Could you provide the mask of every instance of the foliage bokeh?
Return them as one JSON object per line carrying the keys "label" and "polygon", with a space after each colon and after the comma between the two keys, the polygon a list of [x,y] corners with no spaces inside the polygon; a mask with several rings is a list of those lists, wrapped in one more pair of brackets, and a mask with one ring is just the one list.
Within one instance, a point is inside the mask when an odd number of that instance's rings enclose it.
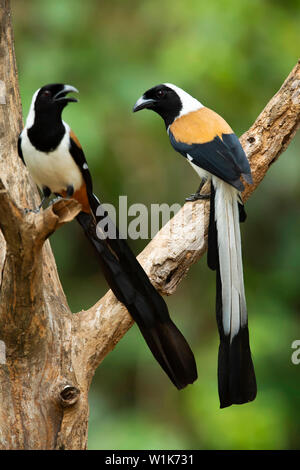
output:
{"label": "foliage bokeh", "polygon": [[[104,201],[117,205],[119,195],[128,195],[128,203],[181,203],[197,186],[197,178],[185,161],[175,154],[168,142],[162,122],[152,113],[131,114],[131,108],[143,91],[157,83],[172,82],[182,87],[225,117],[239,135],[247,129],[279,87],[298,59],[300,28],[300,0],[273,1],[267,0],[158,1],[116,0],[112,1],[82,0],[12,0],[16,50],[24,115],[28,110],[33,92],[45,83],[60,82],[72,84],[80,90],[80,102],[64,111],[64,119],[69,122],[83,145],[93,177],[96,194]],[[254,403],[219,410],[216,375],[218,337],[215,319],[215,280],[204,259],[193,267],[174,295],[167,299],[170,312],[192,346],[197,360],[199,380],[180,393],[173,387],[154,361],[135,325],[101,365],[95,376],[90,394],[89,449],[299,449],[300,367],[291,363],[291,343],[300,337],[300,280],[299,137],[296,138],[274,166],[247,204],[248,219],[242,228],[244,266],[251,341],[258,382],[258,396]],[[57,232],[51,240],[62,282],[72,311],[89,308],[108,288],[99,273],[99,267],[75,221]],[[130,243],[136,254],[144,247],[148,240],[137,240]]]}

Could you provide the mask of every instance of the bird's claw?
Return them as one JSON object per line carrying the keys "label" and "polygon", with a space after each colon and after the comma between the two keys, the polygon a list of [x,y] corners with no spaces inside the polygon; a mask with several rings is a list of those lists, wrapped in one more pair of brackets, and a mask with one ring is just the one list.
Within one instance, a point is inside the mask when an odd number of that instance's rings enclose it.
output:
{"label": "bird's claw", "polygon": [[25,208],[23,210],[25,215],[26,214],[30,213],[34,213],[36,214],[40,212],[40,207],[39,207],[35,209]]}
{"label": "bird's claw", "polygon": [[189,197],[188,197],[184,200],[188,202],[193,202],[199,200],[205,200],[210,199],[210,194],[204,194],[197,193],[193,194]]}
{"label": "bird's claw", "polygon": [[58,196],[56,197],[50,201],[49,206],[53,205],[54,204],[60,200],[64,198],[60,197],[62,196]]}

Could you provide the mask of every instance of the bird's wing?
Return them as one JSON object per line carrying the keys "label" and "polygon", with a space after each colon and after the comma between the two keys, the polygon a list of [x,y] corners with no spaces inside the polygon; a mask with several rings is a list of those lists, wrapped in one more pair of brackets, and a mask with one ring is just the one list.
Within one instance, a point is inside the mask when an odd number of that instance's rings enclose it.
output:
{"label": "bird's wing", "polygon": [[69,150],[71,155],[79,168],[83,177],[86,187],[88,195],[93,193],[93,189],[92,178],[88,166],[83,150],[80,143],[78,139],[72,130],[70,130],[70,146]]}
{"label": "bird's wing", "polygon": [[175,149],[190,160],[194,164],[241,190],[245,189],[240,181],[240,176],[243,175],[247,182],[251,183],[251,172],[249,163],[239,140],[223,118],[207,108],[201,108],[201,109],[176,119],[169,129],[169,135],[171,143]]}

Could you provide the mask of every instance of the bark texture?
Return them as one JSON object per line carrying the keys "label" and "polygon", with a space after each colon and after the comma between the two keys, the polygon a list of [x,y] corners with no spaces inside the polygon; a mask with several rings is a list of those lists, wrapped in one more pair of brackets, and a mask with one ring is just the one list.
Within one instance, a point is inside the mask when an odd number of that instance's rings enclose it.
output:
{"label": "bark texture", "polygon": [[[112,350],[133,323],[131,317],[110,291],[91,308],[76,314],[71,313],[61,286],[53,256],[47,238],[61,225],[73,219],[81,208],[76,202],[61,200],[40,214],[26,213],[20,208],[36,206],[39,202],[38,192],[17,154],[17,138],[22,126],[21,106],[14,53],[9,0],[0,0],[0,77],[0,200],[0,379],[0,449],[86,449],[88,416],[88,391],[95,370],[108,352]],[[209,209],[209,200],[186,204],[176,216],[160,231],[138,257],[156,287],[164,294],[172,294],[189,269],[206,251],[207,228]],[[246,187],[244,194],[245,201],[260,183],[270,166],[287,147],[299,126],[300,108],[300,66],[298,62],[278,92],[274,96],[249,130],[240,139],[250,160],[255,185]]]}

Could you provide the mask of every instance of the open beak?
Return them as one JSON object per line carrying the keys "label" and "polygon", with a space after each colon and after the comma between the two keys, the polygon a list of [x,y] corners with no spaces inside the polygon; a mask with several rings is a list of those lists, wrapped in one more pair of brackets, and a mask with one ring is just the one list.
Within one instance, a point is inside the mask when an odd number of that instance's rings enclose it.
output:
{"label": "open beak", "polygon": [[137,112],[138,111],[146,108],[150,108],[151,106],[155,101],[156,100],[150,99],[145,99],[143,96],[138,99],[133,108],[133,112]]}
{"label": "open beak", "polygon": [[68,85],[64,85],[64,88],[56,94],[53,98],[54,101],[61,101],[63,100],[69,102],[78,102],[78,100],[76,98],[72,97],[67,97],[66,95],[71,92],[79,93],[77,92],[79,92],[75,87]]}

